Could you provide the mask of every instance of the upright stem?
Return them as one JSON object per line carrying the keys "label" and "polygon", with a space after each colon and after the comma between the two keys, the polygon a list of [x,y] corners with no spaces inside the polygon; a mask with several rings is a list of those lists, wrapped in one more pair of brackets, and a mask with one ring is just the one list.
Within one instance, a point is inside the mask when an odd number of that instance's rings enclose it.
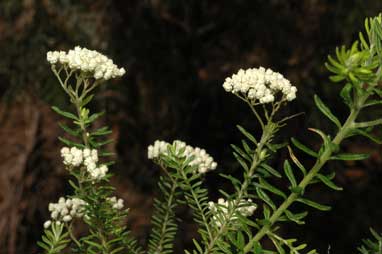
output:
{"label": "upright stem", "polygon": [[176,183],[173,183],[168,197],[167,200],[165,208],[165,216],[163,219],[162,224],[160,230],[160,238],[158,243],[152,251],[152,253],[161,253],[165,248],[166,241],[168,238],[165,234],[170,223],[173,216],[174,216],[173,205],[175,197],[175,194],[177,186]]}
{"label": "upright stem", "polygon": [[88,133],[86,129],[86,125],[81,113],[82,109],[80,103],[81,105],[81,100],[77,97],[74,103],[78,116],[81,130],[82,134],[82,138],[85,146],[88,148],[90,148],[88,137]]}
{"label": "upright stem", "polygon": [[274,129],[271,125],[274,123],[268,121],[268,125],[263,126],[263,133],[253,156],[253,160],[250,168],[247,174],[244,178],[243,183],[233,203],[232,207],[226,216],[224,221],[217,232],[213,236],[210,240],[204,252],[206,254],[212,253],[216,243],[219,238],[224,234],[228,227],[232,217],[234,216],[237,209],[240,205],[242,198],[244,197],[256,168],[259,166],[263,159],[261,157],[261,152],[263,151],[263,147],[267,144],[273,135]]}
{"label": "upright stem", "polygon": [[[82,135],[82,140],[84,144],[87,148],[91,148],[89,143],[88,132],[86,126],[85,119],[82,113],[82,105],[83,97],[79,94],[81,84],[85,81],[81,75],[77,76],[75,91],[74,92],[70,87],[69,90],[67,86],[68,76],[64,83],[62,82],[58,74],[55,72],[56,75],[63,87],[65,91],[70,97],[72,102],[75,106]],[[100,240],[100,244],[102,245],[103,251],[104,254],[109,254],[109,247],[107,243],[107,237],[102,227],[102,222],[100,221],[95,222],[100,225],[97,233]],[[86,195],[83,184],[83,173],[81,171],[80,176],[77,180],[79,185],[79,191],[82,195]],[[74,238],[74,237],[71,231],[70,232],[71,237]],[[79,242],[75,241],[78,246]],[[70,75],[73,73],[71,71]]]}
{"label": "upright stem", "polygon": [[[257,233],[249,242],[245,247],[243,251],[246,253],[250,252],[255,242],[257,242],[261,240],[263,236],[267,234],[274,223],[276,223],[280,217],[284,212],[300,195],[295,193],[291,193],[288,197],[271,216],[268,223],[261,228]],[[347,135],[355,126],[355,121],[360,111],[361,107],[364,103],[368,97],[367,95],[358,99],[356,107],[352,109],[344,125],[340,128],[332,142],[338,146]],[[325,147],[325,151],[323,152],[307,175],[305,176],[299,184],[298,187],[303,190],[311,181],[317,174],[323,166],[330,158],[333,152],[333,150],[329,147]]]}
{"label": "upright stem", "polygon": [[212,238],[212,235],[209,223],[205,215],[204,209],[203,208],[197,196],[197,195],[193,189],[192,185],[190,181],[184,171],[185,170],[180,170],[183,179],[187,185],[188,186],[190,186],[190,191],[192,198],[195,202],[197,206],[197,208],[199,212],[202,217],[203,223],[205,225],[209,238]]}

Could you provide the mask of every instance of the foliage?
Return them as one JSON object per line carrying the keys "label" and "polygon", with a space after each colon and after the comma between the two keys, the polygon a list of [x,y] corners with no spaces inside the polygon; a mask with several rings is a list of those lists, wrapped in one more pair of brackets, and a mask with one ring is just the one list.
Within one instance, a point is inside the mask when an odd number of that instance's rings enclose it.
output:
{"label": "foliage", "polygon": [[[198,168],[205,161],[205,151],[199,153],[200,149],[182,145],[176,141],[172,144],[162,143],[150,148],[155,152],[155,156],[151,156],[165,174],[159,179],[159,190],[162,196],[155,200],[152,232],[148,247],[148,253],[172,253],[174,240],[177,231],[176,216],[176,206],[185,204],[191,208],[196,223],[199,227],[199,238],[194,240],[194,250],[186,250],[186,253],[255,253],[318,253],[315,249],[310,248],[296,239],[282,236],[279,230],[281,223],[295,223],[302,226],[310,208],[327,211],[332,208],[310,199],[306,192],[311,184],[321,183],[336,191],[343,190],[333,182],[335,172],[323,173],[322,168],[332,160],[362,160],[368,158],[368,154],[354,154],[344,152],[341,145],[343,141],[357,135],[363,136],[377,143],[381,143],[380,139],[371,134],[373,128],[382,124],[382,119],[363,121],[362,114],[366,108],[376,106],[381,103],[382,91],[381,85],[382,79],[382,16],[368,18],[365,23],[366,35],[360,34],[359,41],[354,42],[349,49],[344,46],[336,50],[336,58],[329,56],[326,66],[332,73],[331,81],[344,83],[340,95],[350,111],[343,122],[317,94],[313,97],[317,108],[336,128],[333,133],[326,133],[322,130],[315,128],[307,129],[322,139],[321,146],[317,149],[310,148],[295,138],[290,139],[293,145],[275,144],[275,139],[279,131],[293,115],[279,119],[278,110],[288,102],[284,97],[273,100],[266,104],[254,102],[242,90],[232,92],[248,105],[261,127],[260,135],[254,134],[239,125],[238,130],[243,136],[240,145],[232,145],[233,155],[241,167],[242,177],[221,173],[220,175],[231,182],[234,191],[228,194],[224,189],[219,190],[222,198],[216,205],[209,200],[208,191],[203,182],[206,171]],[[115,209],[110,199],[114,190],[109,184],[110,173],[98,182],[88,178],[84,167],[66,167],[74,180],[70,182],[74,192],[73,196],[84,200],[86,204],[83,220],[88,227],[87,235],[78,238],[73,232],[74,221],[62,224],[53,221],[39,245],[45,249],[46,253],[58,253],[67,246],[69,236],[71,240],[69,245],[74,253],[143,253],[143,250],[124,225],[128,210]],[[110,141],[105,136],[111,132],[106,126],[92,131],[91,126],[103,113],[92,113],[85,107],[93,98],[93,93],[102,80],[94,80],[84,71],[74,71],[64,65],[58,67],[52,64],[52,70],[74,106],[76,113],[67,112],[53,106],[54,111],[72,121],[72,126],[60,124],[64,131],[71,135],[73,139],[59,138],[65,145],[82,149],[98,149],[102,158],[111,155],[100,149]],[[290,157],[284,161],[282,170],[274,169],[269,162],[276,152],[281,149],[287,149]],[[368,249],[375,252],[380,243],[380,236],[372,231],[378,242],[365,241],[365,246],[360,248],[361,253],[369,253]],[[296,155],[296,148],[314,158],[313,166],[309,167],[303,164]],[[274,247],[269,249],[262,244],[265,237],[273,243]],[[277,185],[276,181],[283,181],[288,184],[287,189]],[[304,206],[293,206],[299,202]],[[104,161],[108,166],[112,162]]]}
{"label": "foliage", "polygon": [[372,235],[374,238],[373,240],[367,239],[365,239],[361,242],[363,242],[363,245],[357,249],[362,254],[378,254],[382,253],[382,236],[370,228],[370,231]]}

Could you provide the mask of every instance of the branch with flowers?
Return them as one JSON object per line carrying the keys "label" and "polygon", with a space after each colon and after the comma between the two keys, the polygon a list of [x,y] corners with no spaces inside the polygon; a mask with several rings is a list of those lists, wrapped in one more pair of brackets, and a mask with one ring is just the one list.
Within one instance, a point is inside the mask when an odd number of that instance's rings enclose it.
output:
{"label": "branch with flowers", "polygon": [[[378,144],[382,143],[380,139],[372,134],[373,128],[382,124],[381,118],[363,121],[362,111],[366,108],[381,105],[382,91],[382,16],[366,19],[365,26],[366,31],[350,48],[342,47],[336,49],[336,57],[329,56],[326,66],[332,74],[330,80],[344,84],[340,95],[350,111],[344,122],[315,94],[314,101],[317,108],[336,127],[336,132],[328,134],[316,128],[307,129],[322,138],[322,146],[316,151],[292,137],[290,145],[274,143],[279,130],[298,114],[280,118],[278,111],[296,98],[297,89],[282,74],[263,67],[241,70],[225,80],[223,87],[226,91],[235,95],[249,107],[261,129],[261,133],[253,133],[238,125],[238,129],[244,137],[240,145],[232,145],[233,155],[242,169],[242,177],[222,173],[214,159],[204,149],[191,146],[180,140],[169,142],[158,140],[148,147],[147,156],[158,165],[163,174],[158,181],[159,196],[155,199],[151,233],[146,248],[140,247],[124,224],[128,213],[122,199],[115,197],[113,188],[109,183],[110,175],[109,166],[113,163],[107,159],[110,154],[102,148],[110,142],[106,136],[112,132],[108,127],[93,129],[93,124],[103,113],[91,113],[86,105],[92,100],[97,87],[111,78],[117,78],[125,74],[125,70],[116,66],[112,60],[98,52],[78,47],[67,52],[48,52],[47,59],[54,73],[73,106],[73,112],[68,112],[53,106],[54,111],[71,121],[71,125],[59,124],[71,138],[59,138],[65,145],[61,150],[63,164],[72,177],[69,183],[73,190],[72,195],[59,198],[57,203],[50,203],[48,208],[52,217],[44,223],[45,232],[39,244],[48,254],[69,253],[101,253],[105,254],[132,253],[173,253],[173,243],[178,231],[176,209],[184,204],[191,208],[195,222],[199,227],[199,238],[194,240],[194,249],[185,253],[252,253],[256,254],[277,253],[317,253],[316,249],[308,250],[308,246],[278,232],[281,223],[305,224],[304,219],[308,214],[309,207],[324,211],[330,210],[329,206],[320,204],[306,197],[309,185],[321,183],[336,191],[343,190],[333,182],[335,172],[323,172],[322,168],[332,160],[364,160],[369,154],[351,154],[342,152],[341,145],[342,141],[356,135],[363,136]],[[234,190],[231,194],[219,189],[221,196],[217,201],[211,201],[203,181],[206,174],[212,174],[217,171],[224,178],[231,182]],[[382,253],[382,237],[371,229],[374,240],[364,240],[364,244],[359,249],[360,253]],[[269,161],[279,149],[288,149],[290,159],[285,160],[282,169],[273,168]],[[304,166],[295,154],[296,149],[312,157],[314,161],[313,167]],[[81,224],[86,224],[87,232],[81,235],[76,235],[74,228]],[[274,244],[273,248],[267,249],[261,243],[266,237]],[[288,183],[288,188],[282,188],[274,183],[281,179]],[[299,210],[293,205],[298,202],[304,204],[306,208]]]}

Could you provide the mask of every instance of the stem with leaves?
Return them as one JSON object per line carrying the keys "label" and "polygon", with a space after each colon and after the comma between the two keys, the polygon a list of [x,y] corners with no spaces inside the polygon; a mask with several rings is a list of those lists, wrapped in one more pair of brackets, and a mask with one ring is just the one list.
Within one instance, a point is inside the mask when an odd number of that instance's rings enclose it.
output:
{"label": "stem with leaves", "polygon": [[[233,217],[235,216],[240,205],[242,201],[247,195],[247,190],[253,179],[253,176],[257,168],[267,157],[263,155],[267,152],[264,148],[267,144],[271,143],[273,137],[278,129],[278,125],[272,122],[272,118],[270,117],[267,118],[267,123],[265,124],[258,113],[252,105],[251,103],[244,99],[243,100],[247,101],[252,111],[255,115],[259,122],[262,128],[263,132],[260,141],[255,143],[256,144],[256,148],[252,158],[252,162],[249,170],[245,171],[244,178],[240,189],[236,192],[234,196],[235,198],[232,203],[228,212],[224,217],[224,220],[217,231],[214,231],[212,237],[210,237],[209,241],[204,251],[205,254],[212,253],[216,245],[217,241],[225,235],[227,230],[228,230]],[[276,112],[279,108],[279,106],[273,108],[271,115],[273,117]],[[241,131],[244,133],[244,130]]]}
{"label": "stem with leaves", "polygon": [[175,221],[175,214],[176,202],[179,195],[177,191],[178,187],[177,183],[170,177],[161,177],[159,181],[159,188],[161,192],[161,197],[154,200],[154,212],[152,217],[152,221],[153,227],[151,231],[149,244],[148,249],[148,254],[156,254],[161,253],[165,254],[173,252],[173,241],[177,231],[177,225]]}
{"label": "stem with leaves", "polygon": [[[298,185],[299,190],[300,188],[300,193],[291,193],[285,201],[274,211],[267,224],[263,225],[261,229],[257,233],[247,244],[244,249],[244,253],[250,252],[254,244],[262,239],[264,235],[268,234],[273,226],[284,213],[289,206],[293,203],[299,199],[307,186],[317,175],[320,170],[326,163],[331,157],[335,150],[332,145],[323,146],[324,149],[320,156],[317,159],[314,165],[305,177],[301,181]],[[345,138],[352,132],[356,125],[355,121],[360,112],[361,109],[369,96],[369,94],[365,94],[356,101],[356,107],[352,108],[348,117],[345,123],[341,127],[337,133],[334,139],[329,141],[330,143],[335,145],[334,147],[338,147]]]}

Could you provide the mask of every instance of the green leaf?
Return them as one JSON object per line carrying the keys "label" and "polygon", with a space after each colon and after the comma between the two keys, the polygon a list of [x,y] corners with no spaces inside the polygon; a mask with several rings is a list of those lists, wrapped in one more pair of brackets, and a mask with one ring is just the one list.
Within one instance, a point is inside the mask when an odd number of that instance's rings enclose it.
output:
{"label": "green leaf", "polygon": [[81,107],[83,107],[87,105],[92,99],[94,96],[94,94],[92,94],[88,96],[84,98],[84,99],[81,104]]}
{"label": "green leaf", "polygon": [[104,115],[105,111],[103,111],[101,112],[92,114],[85,122],[87,123],[91,123],[101,116]]}
{"label": "green leaf", "polygon": [[59,126],[66,132],[73,136],[78,137],[80,134],[81,130],[79,129],[76,130],[72,129],[66,125],[61,123],[58,123]]}
{"label": "green leaf", "polygon": [[345,161],[354,160],[363,160],[369,158],[370,155],[368,154],[338,154],[336,155],[331,157],[330,159],[333,160],[347,160]]}
{"label": "green leaf", "polygon": [[278,240],[273,237],[270,237],[271,240],[275,247],[276,247],[277,251],[278,254],[286,254],[285,250],[283,249],[282,245]]}
{"label": "green leaf", "polygon": [[344,189],[343,188],[338,186],[332,182],[329,178],[324,175],[318,173],[316,176],[318,179],[322,181],[325,185],[334,190],[340,191]]}
{"label": "green leaf", "polygon": [[266,203],[274,210],[276,210],[276,206],[275,205],[268,195],[260,188],[258,187],[256,187],[256,191],[258,195],[260,198],[261,199]]}
{"label": "green leaf", "polygon": [[364,106],[363,104],[363,108],[371,106],[379,105],[382,104],[382,100],[372,100],[368,101]]}
{"label": "green leaf", "polygon": [[329,206],[323,205],[307,199],[302,198],[298,198],[296,201],[303,203],[309,206],[317,209],[323,211],[327,211],[331,209],[331,207]]}
{"label": "green leaf", "polygon": [[70,147],[73,147],[74,146],[78,148],[85,148],[85,145],[74,142],[62,137],[58,137],[58,139],[66,145]]}
{"label": "green leaf", "polygon": [[257,145],[257,141],[253,135],[252,135],[243,128],[242,126],[238,125],[237,126],[237,127],[241,133],[245,136],[256,145]]}
{"label": "green leaf", "polygon": [[361,129],[354,129],[353,132],[354,132],[365,137],[378,144],[382,144],[382,139],[380,139],[372,135],[366,131]]}
{"label": "green leaf", "polygon": [[369,46],[364,37],[362,33],[363,32],[359,32],[359,38],[361,42],[362,48],[368,50],[369,50]]}
{"label": "green leaf", "polygon": [[235,152],[233,152],[233,154],[236,159],[245,170],[248,171],[249,169],[247,165],[243,159]]}
{"label": "green leaf", "polygon": [[259,166],[264,169],[272,175],[279,178],[282,178],[282,175],[280,173],[270,166],[264,163],[263,163]]}
{"label": "green leaf", "polygon": [[101,136],[111,134],[112,132],[107,126],[103,126],[105,127],[102,127],[91,133],[92,136]]}
{"label": "green leaf", "polygon": [[254,245],[253,250],[253,254],[263,254],[263,250],[260,244],[261,243],[255,242]]}
{"label": "green leaf", "polygon": [[255,185],[259,187],[267,190],[275,194],[284,198],[285,199],[287,198],[285,194],[280,190],[269,183],[264,179],[260,177],[259,179],[259,183],[255,183]]}
{"label": "green leaf", "polygon": [[231,144],[231,148],[234,150],[235,150],[236,153],[245,159],[250,162],[252,162],[252,160],[250,156],[240,148],[237,146],[233,144]]}
{"label": "green leaf", "polygon": [[291,167],[288,160],[285,160],[284,165],[284,170],[285,174],[289,180],[292,186],[292,187],[296,187],[297,185],[297,183]]}
{"label": "green leaf", "polygon": [[328,54],[328,59],[330,64],[334,67],[336,71],[332,71],[336,73],[341,73],[346,72],[346,68],[341,64],[335,60],[329,55]]}
{"label": "green leaf", "polygon": [[322,101],[317,95],[314,95],[314,99],[315,103],[319,110],[333,122],[339,128],[341,128],[341,124],[337,117],[333,115],[333,113],[331,111]]}
{"label": "green leaf", "polygon": [[[300,220],[300,218],[299,217],[294,215],[291,211],[287,210],[284,211],[286,212],[284,212],[288,219],[300,225],[305,224],[305,222]],[[306,213],[307,215],[307,212]]]}
{"label": "green leaf", "polygon": [[64,111],[55,106],[50,107],[57,113],[58,113],[58,114],[70,119],[78,121],[79,119],[73,114],[69,112]]}
{"label": "green leaf", "polygon": [[301,218],[305,217],[307,214],[307,212],[306,212],[302,214],[304,216],[301,216],[301,214],[296,215],[289,211],[290,210],[285,210],[285,212],[284,212],[288,219],[300,225],[305,224],[305,222],[300,220],[302,219]]}
{"label": "green leaf", "polygon": [[296,139],[295,138],[291,138],[292,143],[300,150],[306,153],[307,154],[312,156],[316,158],[318,157],[318,154],[314,151],[307,147],[301,143]]}
{"label": "green leaf", "polygon": [[336,83],[341,81],[345,79],[345,77],[341,75],[333,75],[328,78],[331,80],[331,81]]}
{"label": "green leaf", "polygon": [[108,139],[110,140],[106,140],[101,142],[97,142],[95,143],[95,147],[97,147],[97,148],[111,143],[115,140],[113,139]]}
{"label": "green leaf", "polygon": [[352,89],[352,85],[351,83],[347,83],[342,89],[340,93],[340,95],[343,99],[346,105],[349,105],[347,106],[351,107],[353,103],[352,101],[351,94]]}

